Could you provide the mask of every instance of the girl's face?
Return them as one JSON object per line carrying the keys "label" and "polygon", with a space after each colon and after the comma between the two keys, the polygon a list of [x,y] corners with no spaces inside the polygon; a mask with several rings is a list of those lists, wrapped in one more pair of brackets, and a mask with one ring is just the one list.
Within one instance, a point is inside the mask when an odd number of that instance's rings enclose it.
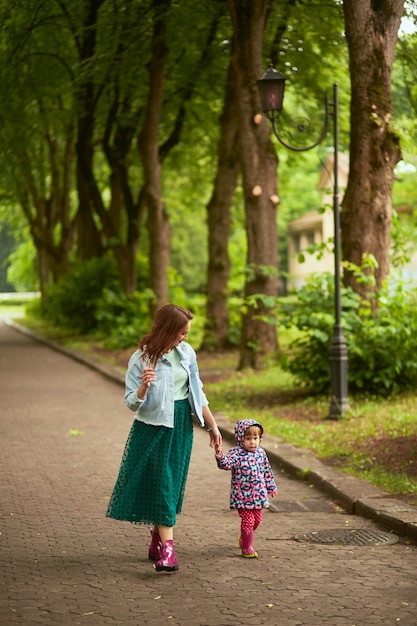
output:
{"label": "girl's face", "polygon": [[187,339],[188,338],[188,334],[190,330],[191,326],[191,321],[188,321],[186,325],[181,330],[174,339],[173,343],[173,347],[175,347],[179,345],[182,341]]}
{"label": "girl's face", "polygon": [[259,448],[260,442],[260,433],[258,428],[250,428],[245,432],[244,439],[244,446],[245,450],[250,451],[255,451],[258,446]]}

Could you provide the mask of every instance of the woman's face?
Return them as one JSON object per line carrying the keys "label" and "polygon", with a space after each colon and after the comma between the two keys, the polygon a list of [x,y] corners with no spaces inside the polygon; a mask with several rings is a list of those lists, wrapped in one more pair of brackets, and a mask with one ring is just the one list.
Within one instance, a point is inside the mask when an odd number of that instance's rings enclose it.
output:
{"label": "woman's face", "polygon": [[191,321],[188,321],[186,325],[181,330],[174,339],[173,346],[174,347],[178,346],[182,341],[187,339],[188,338],[188,334],[190,330],[191,326]]}

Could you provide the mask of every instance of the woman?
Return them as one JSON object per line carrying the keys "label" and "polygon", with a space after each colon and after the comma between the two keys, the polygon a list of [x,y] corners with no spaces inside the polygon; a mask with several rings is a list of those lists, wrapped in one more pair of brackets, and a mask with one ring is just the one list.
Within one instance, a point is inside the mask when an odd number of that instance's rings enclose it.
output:
{"label": "woman", "polygon": [[118,476],[106,514],[110,518],[153,525],[151,542],[148,554],[150,559],[155,561],[155,571],[174,571],[179,569],[173,543],[173,531],[176,521],[176,515],[181,512],[193,441],[193,414],[209,433],[211,447],[220,446],[222,438],[208,404],[199,375],[195,351],[186,341],[193,317],[191,312],[177,305],[169,304],[164,306],[157,312],[151,331],[140,340],[138,348],[129,361],[125,379],[125,402],[128,408],[135,412],[135,418],[127,440]]}

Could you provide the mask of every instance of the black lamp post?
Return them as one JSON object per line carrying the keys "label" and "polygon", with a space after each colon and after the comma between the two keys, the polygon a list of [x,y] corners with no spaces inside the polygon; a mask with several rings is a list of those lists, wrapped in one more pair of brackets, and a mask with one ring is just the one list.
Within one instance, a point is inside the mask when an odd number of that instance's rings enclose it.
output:
{"label": "black lamp post", "polygon": [[[334,173],[333,204],[334,230],[334,292],[335,322],[330,351],[331,385],[331,400],[328,419],[340,419],[348,408],[348,357],[347,344],[343,334],[343,330],[341,322],[340,264],[340,222],[338,188],[338,84],[333,84],[333,102],[329,102],[326,94],[325,101],[325,118],[323,128],[318,140],[306,147],[298,147],[290,145],[281,137],[277,127],[277,121],[282,108],[286,77],[275,70],[272,64],[258,82],[263,111],[271,122],[274,133],[278,140],[288,149],[299,152],[309,150],[315,147],[323,141],[329,129],[330,117],[333,117]],[[299,130],[303,130],[303,126],[299,126]]]}

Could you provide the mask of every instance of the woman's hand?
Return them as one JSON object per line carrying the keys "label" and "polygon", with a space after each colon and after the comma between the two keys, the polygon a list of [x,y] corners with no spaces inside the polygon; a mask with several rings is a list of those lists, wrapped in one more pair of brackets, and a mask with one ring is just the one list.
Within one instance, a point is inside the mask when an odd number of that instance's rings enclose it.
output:
{"label": "woman's hand", "polygon": [[210,435],[210,447],[214,448],[217,444],[221,446],[222,441],[222,437],[213,415],[209,407],[205,406],[203,409],[203,416],[205,425],[209,431]]}
{"label": "woman's hand", "polygon": [[142,382],[149,388],[152,381],[156,380],[156,376],[155,371],[151,368],[145,368],[142,372]]}
{"label": "woman's hand", "polygon": [[137,396],[142,402],[145,398],[152,381],[156,380],[156,376],[155,371],[151,368],[145,368],[142,372],[142,381],[137,390]]}
{"label": "woman's hand", "polygon": [[210,432],[210,447],[215,448],[215,450],[219,447],[221,451],[222,441],[222,436],[216,424]]}

